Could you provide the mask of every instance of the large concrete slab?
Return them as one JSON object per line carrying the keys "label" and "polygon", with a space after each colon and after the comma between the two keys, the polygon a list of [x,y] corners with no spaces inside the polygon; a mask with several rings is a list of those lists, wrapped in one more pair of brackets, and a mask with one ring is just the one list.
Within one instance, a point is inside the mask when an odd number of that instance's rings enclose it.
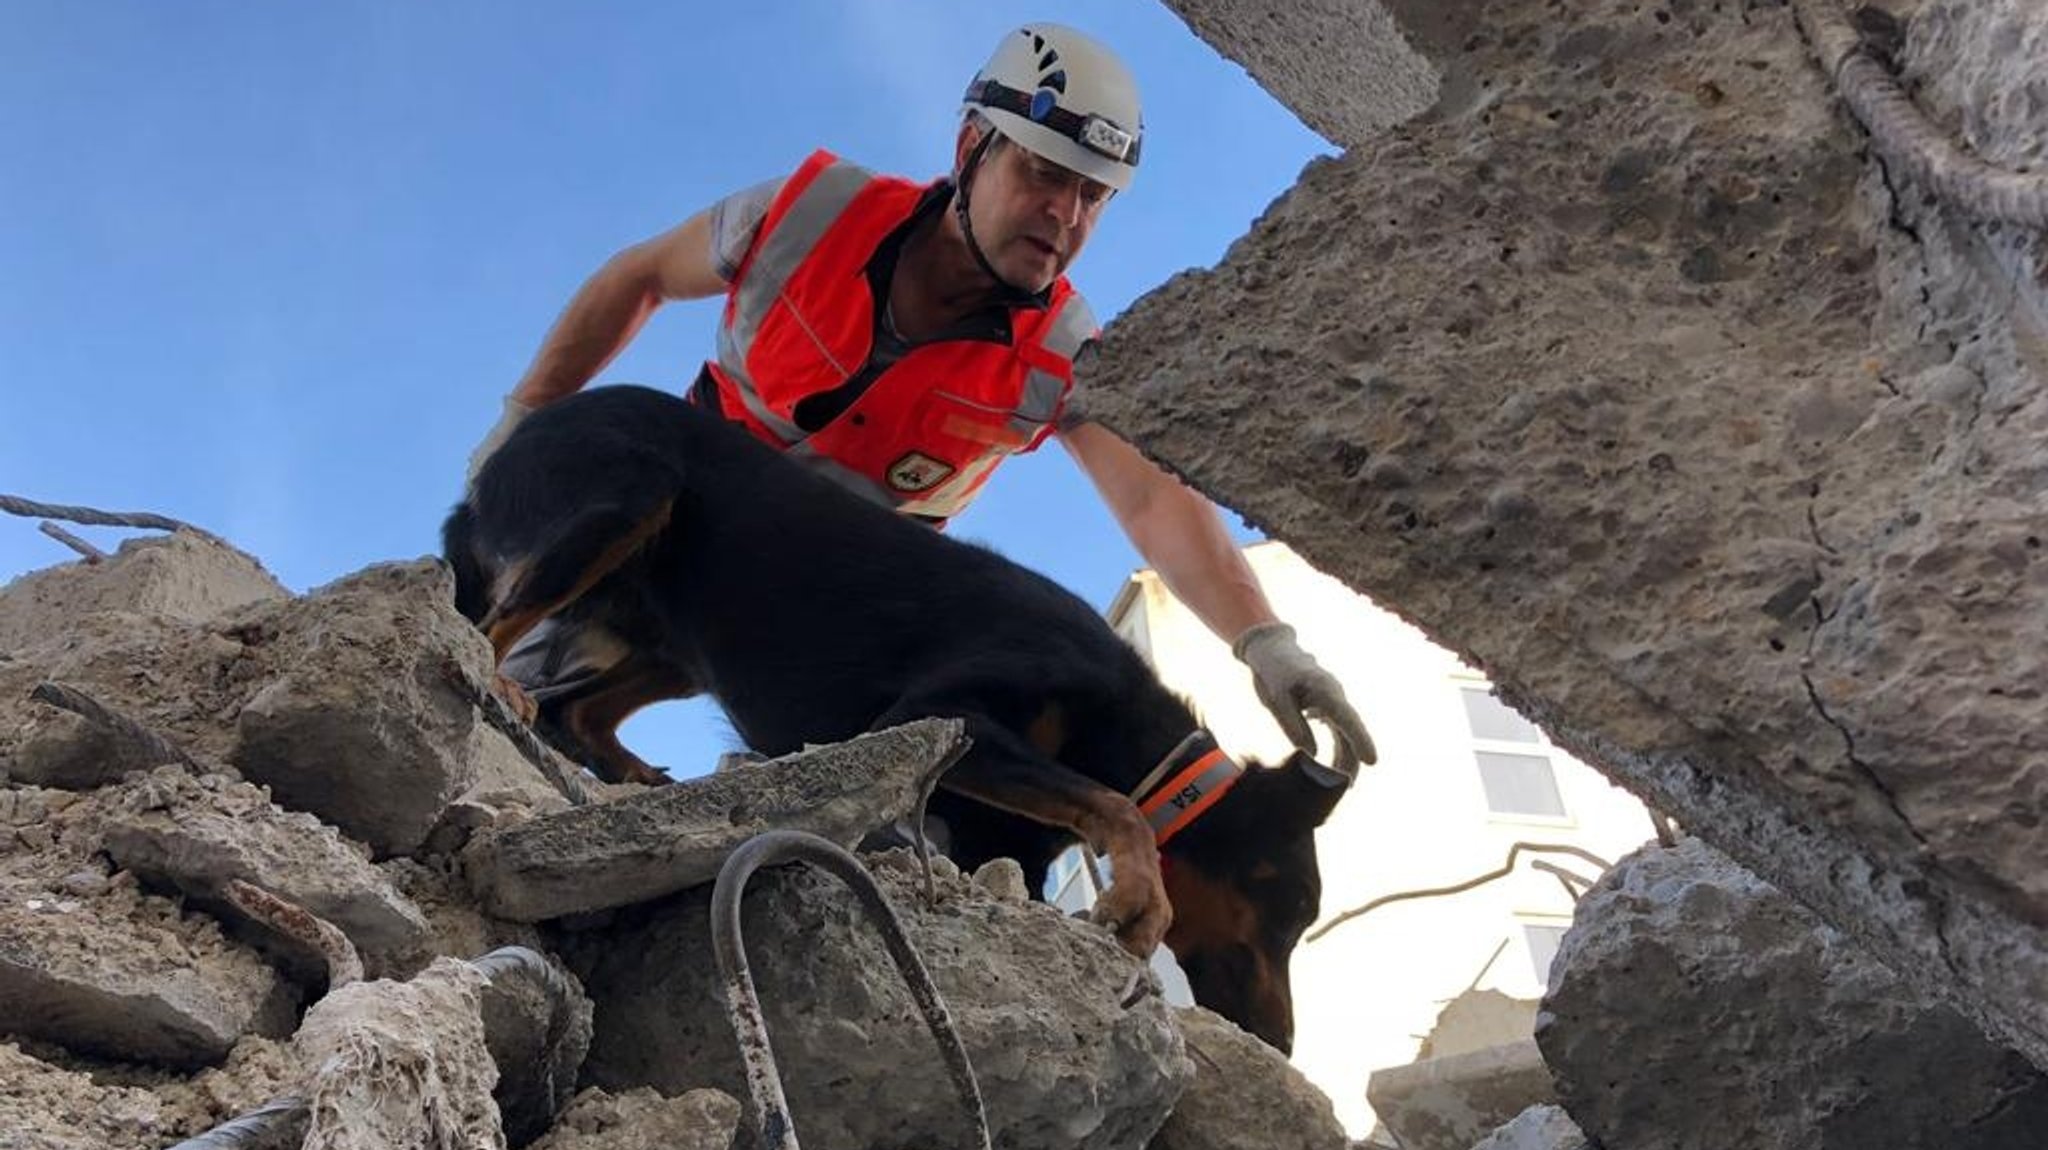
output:
{"label": "large concrete slab", "polygon": [[849,847],[912,810],[925,781],[961,747],[964,737],[960,721],[927,719],[781,759],[747,765],[613,801],[541,816],[508,828],[480,832],[463,851],[464,866],[476,894],[489,914],[529,922],[641,902],[712,881],[731,850],[766,829],[805,830]]}
{"label": "large concrete slab", "polygon": [[[1568,17],[1535,0],[1449,6],[1443,18],[1467,20],[1458,61],[1485,82],[1467,110],[1385,135],[1342,160],[1314,163],[1216,270],[1179,276],[1123,313],[1084,383],[1084,408],[1334,575],[1418,624],[1492,677],[1563,745],[1684,822],[2048,1067],[2048,870],[2038,865],[2048,770],[2048,571],[2039,511],[2048,497],[2048,401],[2039,349],[2007,275],[1934,236],[1974,227],[1929,220],[1916,194],[1894,197],[1835,104],[1782,7],[1582,3]],[[1284,71],[1346,75],[1342,56],[1304,42]],[[2030,27],[2048,13],[2008,4],[2005,15]]]}
{"label": "large concrete slab", "polygon": [[1550,1073],[1533,1039],[1373,1071],[1367,1083],[1367,1095],[1378,1119],[1409,1150],[1465,1150],[1528,1108],[1555,1100]]}

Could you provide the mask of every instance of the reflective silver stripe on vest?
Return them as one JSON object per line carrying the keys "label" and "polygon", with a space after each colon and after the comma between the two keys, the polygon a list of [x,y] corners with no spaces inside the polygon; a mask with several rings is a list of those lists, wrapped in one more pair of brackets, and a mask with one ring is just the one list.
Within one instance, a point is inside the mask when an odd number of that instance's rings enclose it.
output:
{"label": "reflective silver stripe on vest", "polygon": [[[1035,435],[1040,428],[1054,419],[1069,382],[1054,374],[1033,368],[1027,375],[1017,409],[1010,423],[1010,430],[1022,438]],[[1099,329],[1091,309],[1079,293],[1075,292],[1068,295],[1044,332],[1040,346],[1071,362],[1084,343],[1095,336]]]}
{"label": "reflective silver stripe on vest", "polygon": [[806,443],[799,442],[787,450],[786,454],[810,470],[870,501],[892,510],[898,507],[902,497],[881,483],[818,452]]}
{"label": "reflective silver stripe on vest", "polygon": [[[817,173],[775,225],[760,239],[760,245],[734,289],[732,321],[719,326],[717,351],[720,367],[730,376],[747,411],[788,443],[804,438],[803,430],[768,407],[753,384],[745,366],[760,325],[782,295],[791,277],[860,191],[874,178],[871,172],[857,166],[836,160]],[[833,364],[843,377],[850,377],[859,365]]]}

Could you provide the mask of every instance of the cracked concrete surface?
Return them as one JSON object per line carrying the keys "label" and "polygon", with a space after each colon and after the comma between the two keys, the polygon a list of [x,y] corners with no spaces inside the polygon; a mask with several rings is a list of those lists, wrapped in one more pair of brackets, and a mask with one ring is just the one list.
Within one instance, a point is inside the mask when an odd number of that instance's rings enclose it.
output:
{"label": "cracked concrete surface", "polygon": [[[1425,120],[1348,139],[1349,154],[1313,163],[1215,269],[1173,279],[1118,318],[1084,387],[1086,409],[1221,501],[1481,667],[1555,738],[1809,906],[2044,1067],[2048,1053],[2048,871],[2039,866],[2040,821],[2048,799],[2048,574],[2040,509],[2048,490],[2039,239],[1954,218],[1874,165],[1780,4],[1492,2],[1388,7],[1443,77],[1439,101]],[[1959,124],[1985,154],[2017,162],[2035,154],[2048,65],[2011,47],[2042,42],[2045,13],[2025,0],[1920,4],[1903,52],[1937,116]],[[1189,0],[1190,24],[1284,99],[1365,82],[1357,61],[1306,35],[1280,53],[1264,7]]]}

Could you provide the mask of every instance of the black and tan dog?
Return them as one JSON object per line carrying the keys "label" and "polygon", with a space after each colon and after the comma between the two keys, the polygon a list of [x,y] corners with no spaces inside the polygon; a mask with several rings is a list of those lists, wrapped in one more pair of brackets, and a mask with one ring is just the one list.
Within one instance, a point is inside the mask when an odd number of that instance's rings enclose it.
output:
{"label": "black and tan dog", "polygon": [[1002,856],[1020,860],[1035,891],[1054,857],[1080,836],[1111,861],[1113,881],[1096,910],[1135,954],[1166,942],[1187,974],[1197,1000],[1284,1051],[1292,1044],[1288,956],[1319,908],[1320,880],[1312,839],[1350,780],[1297,753],[1281,768],[1239,767],[1214,747],[1191,713],[1087,604],[1042,576],[870,503],[774,452],[716,416],[660,391],[618,385],[585,392],[536,411],[490,459],[443,529],[461,611],[485,630],[500,660],[539,621],[553,615],[617,647],[606,669],[545,704],[542,725],[608,779],[663,779],[616,741],[617,723],[648,701],[710,692],[752,750],[775,756],[926,716],[960,717],[973,745],[945,777],[931,810],[949,829],[948,853],[965,868]]}

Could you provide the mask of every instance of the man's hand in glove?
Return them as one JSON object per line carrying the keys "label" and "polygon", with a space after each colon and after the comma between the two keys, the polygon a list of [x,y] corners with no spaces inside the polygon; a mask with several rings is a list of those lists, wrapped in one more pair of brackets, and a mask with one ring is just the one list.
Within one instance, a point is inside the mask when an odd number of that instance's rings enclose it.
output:
{"label": "man's hand in glove", "polygon": [[1232,645],[1233,654],[1250,668],[1258,696],[1296,747],[1313,756],[1317,746],[1308,720],[1317,718],[1330,726],[1337,737],[1336,762],[1330,765],[1347,777],[1355,777],[1360,764],[1376,763],[1376,749],[1361,717],[1349,703],[1339,682],[1298,644],[1292,626],[1275,622],[1256,625],[1243,632]]}

